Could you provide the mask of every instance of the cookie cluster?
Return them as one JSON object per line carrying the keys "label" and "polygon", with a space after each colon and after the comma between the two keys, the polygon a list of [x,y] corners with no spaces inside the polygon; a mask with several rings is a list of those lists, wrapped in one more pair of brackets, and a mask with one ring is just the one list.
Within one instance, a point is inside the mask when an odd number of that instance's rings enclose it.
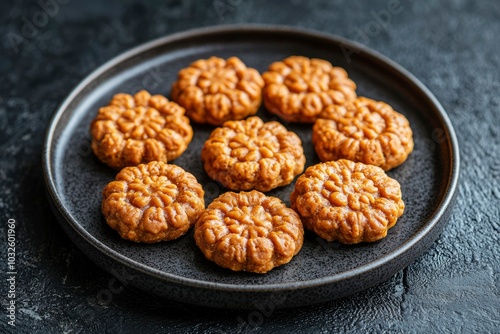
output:
{"label": "cookie cluster", "polygon": [[[151,243],[176,239],[185,234],[193,225],[196,244],[207,259],[230,270],[263,273],[289,262],[300,250],[304,241],[304,227],[326,240],[350,244],[381,240],[405,210],[400,185],[384,172],[401,165],[413,150],[413,134],[408,120],[386,103],[358,96],[356,84],[343,69],[321,59],[293,56],[272,63],[262,75],[256,69],[246,66],[238,57],[201,59],[180,70],[171,90],[172,102],[164,96],[141,91],[134,95],[116,94],[107,106],[100,108],[90,127],[93,151],[102,162],[120,172],[103,190],[102,212],[108,225],[117,231],[122,238],[137,242]],[[208,176],[230,190],[217,198],[205,208],[203,187],[191,173],[171,163],[187,149],[193,137],[190,121],[216,127],[205,142],[201,152],[201,160]],[[301,139],[278,121],[266,122],[255,115],[262,104],[271,113],[288,122],[312,123],[312,143],[321,163],[310,167],[303,173],[306,161]],[[291,208],[287,208],[281,199],[264,194],[274,189],[290,185],[299,176],[290,197]]]}

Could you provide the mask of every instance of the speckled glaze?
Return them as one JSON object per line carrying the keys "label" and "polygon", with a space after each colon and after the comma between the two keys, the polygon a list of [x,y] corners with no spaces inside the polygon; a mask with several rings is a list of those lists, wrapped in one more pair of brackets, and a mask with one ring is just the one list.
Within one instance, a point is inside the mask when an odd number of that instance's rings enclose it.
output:
{"label": "speckled glaze", "polygon": [[[213,307],[254,309],[260,305],[270,305],[279,308],[311,304],[339,298],[360,291],[384,281],[412,262],[433,243],[448,220],[456,192],[459,170],[458,144],[450,122],[443,109],[433,95],[409,73],[385,57],[349,41],[321,33],[274,26],[229,27],[204,29],[168,36],[136,48],[110,61],[95,71],[77,87],[62,104],[53,119],[47,133],[43,164],[47,189],[53,210],[66,233],[92,260],[124,281],[143,289],[180,301]],[[134,93],[143,88],[167,96],[179,70],[198,58],[237,56],[250,66],[264,72],[270,63],[294,54],[327,59],[335,65],[344,67],[358,86],[358,95],[387,102],[408,118],[414,131],[415,149],[406,162],[388,173],[401,183],[406,210],[385,239],[375,243],[349,246],[326,242],[307,232],[303,248],[289,264],[279,267],[264,275],[231,272],[207,261],[196,247],[192,231],[175,241],[149,245],[135,244],[122,239],[106,225],[100,211],[101,189],[115,177],[115,172],[98,161],[90,151],[89,125],[99,106],[105,105],[116,92]],[[206,204],[225,190],[206,176],[200,157],[202,145],[214,127],[194,124],[194,138],[184,155],[172,162],[194,174],[205,189]],[[311,142],[311,125],[281,122],[289,129],[297,133],[302,139],[307,161],[306,167],[319,162]],[[282,199],[288,205],[293,183],[267,193]],[[278,119],[262,107],[257,114],[266,121]]]}

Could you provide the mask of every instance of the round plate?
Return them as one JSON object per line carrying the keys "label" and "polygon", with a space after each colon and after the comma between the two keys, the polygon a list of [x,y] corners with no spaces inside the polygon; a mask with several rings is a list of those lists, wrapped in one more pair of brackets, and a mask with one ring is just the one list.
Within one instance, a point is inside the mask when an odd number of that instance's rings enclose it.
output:
{"label": "round plate", "polygon": [[[416,78],[386,57],[350,41],[322,33],[275,26],[227,26],[190,31],[168,36],[137,47],[111,60],[96,70],[74,89],[55,114],[48,129],[43,160],[45,179],[51,205],[62,227],[79,248],[98,264],[124,282],[175,300],[209,306],[232,308],[253,308],[271,304],[273,308],[298,306],[335,299],[367,288],[384,281],[413,261],[428,248],[438,236],[449,217],[457,186],[459,170],[459,153],[456,136],[447,115],[437,100]],[[237,56],[249,66],[264,72],[271,63],[292,55],[300,55],[325,59],[345,69],[358,86],[358,95],[387,102],[409,119],[414,133],[415,149],[404,164],[388,173],[400,182],[406,207],[404,214],[383,240],[373,243],[348,246],[326,242],[307,232],[302,250],[288,263],[263,275],[226,270],[205,259],[195,244],[192,231],[177,240],[149,245],[133,243],[122,239],[106,225],[100,211],[102,188],[115,177],[116,172],[97,160],[90,148],[89,126],[99,107],[106,105],[114,94],[121,92],[134,93],[141,89],[169,96],[170,88],[180,69],[201,58]],[[194,174],[205,189],[207,204],[225,190],[209,179],[203,168],[200,156],[202,146],[214,127],[194,124],[194,138],[187,151],[173,162]],[[319,162],[311,142],[311,125],[281,122],[289,129],[297,133],[302,139],[307,161],[306,167]],[[294,187],[293,183],[268,193],[280,198],[289,206],[289,195]],[[265,120],[278,120],[262,107],[257,114]]]}

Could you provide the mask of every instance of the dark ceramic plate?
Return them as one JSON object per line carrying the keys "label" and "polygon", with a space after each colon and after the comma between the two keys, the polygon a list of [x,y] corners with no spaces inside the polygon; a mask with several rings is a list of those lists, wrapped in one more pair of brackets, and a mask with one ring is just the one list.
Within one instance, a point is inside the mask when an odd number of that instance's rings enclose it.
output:
{"label": "dark ceramic plate", "polygon": [[[435,241],[449,217],[457,186],[459,170],[459,152],[453,128],[444,110],[434,96],[411,74],[387,58],[350,41],[321,33],[274,26],[239,26],[202,29],[168,36],[138,47],[115,58],[96,70],[77,86],[62,104],[51,122],[46,139],[43,165],[50,202],[63,228],[78,247],[99,265],[134,286],[180,301],[210,306],[233,308],[251,308],[267,305],[287,307],[317,303],[345,296],[380,283],[411,263]],[[404,164],[388,173],[401,183],[406,210],[385,239],[375,243],[347,246],[324,242],[311,233],[306,233],[303,249],[289,264],[279,267],[264,275],[233,272],[219,267],[205,259],[195,244],[192,231],[178,240],[150,245],[137,244],[123,240],[106,225],[100,212],[101,191],[116,173],[98,161],[90,150],[89,125],[99,106],[106,105],[114,93],[133,92],[144,89],[167,96],[179,70],[195,60],[213,55],[221,57],[238,56],[248,65],[264,72],[271,62],[293,55],[322,58],[346,69],[358,86],[358,94],[387,102],[408,118],[414,131],[415,149]],[[194,125],[195,136],[187,151],[173,162],[194,174],[205,188],[207,204],[224,190],[209,179],[203,169],[200,157],[201,147],[214,127]],[[302,138],[308,166],[319,162],[311,143],[311,125],[283,123]],[[269,192],[289,205],[289,196],[294,184]],[[276,119],[262,107],[257,114],[265,120]]]}

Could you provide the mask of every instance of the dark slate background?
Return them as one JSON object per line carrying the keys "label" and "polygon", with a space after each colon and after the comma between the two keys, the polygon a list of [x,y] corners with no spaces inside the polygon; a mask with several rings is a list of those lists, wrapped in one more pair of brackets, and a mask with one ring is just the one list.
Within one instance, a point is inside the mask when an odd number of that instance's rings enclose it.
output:
{"label": "dark slate background", "polygon": [[[400,0],[401,11],[391,16],[390,22],[377,32],[373,12],[384,10],[395,0],[365,1],[252,1],[248,0],[174,1],[59,0],[61,5],[49,12],[50,16],[40,15],[42,8],[37,2],[2,0],[0,6],[0,197],[1,272],[6,273],[6,223],[9,218],[17,220],[17,331],[21,333],[138,332],[220,333],[327,332],[446,332],[498,332],[500,308],[499,303],[500,157],[500,70],[500,5],[498,1],[450,0],[444,2]],[[128,286],[122,288],[113,277],[93,264],[70,241],[58,226],[45,198],[41,167],[41,152],[45,130],[58,105],[75,85],[98,66],[129,48],[158,37],[196,27],[236,23],[269,23],[311,28],[356,40],[390,57],[414,74],[435,94],[449,114],[458,135],[462,160],[458,200],[449,223],[436,243],[416,262],[383,284],[345,299],[311,307],[288,310],[224,311],[184,305],[144,293]],[[3,274],[0,285],[0,332],[10,332],[6,316],[7,285]],[[35,22],[41,27],[31,31],[24,26]],[[369,37],[360,32],[367,28],[372,30]]]}

